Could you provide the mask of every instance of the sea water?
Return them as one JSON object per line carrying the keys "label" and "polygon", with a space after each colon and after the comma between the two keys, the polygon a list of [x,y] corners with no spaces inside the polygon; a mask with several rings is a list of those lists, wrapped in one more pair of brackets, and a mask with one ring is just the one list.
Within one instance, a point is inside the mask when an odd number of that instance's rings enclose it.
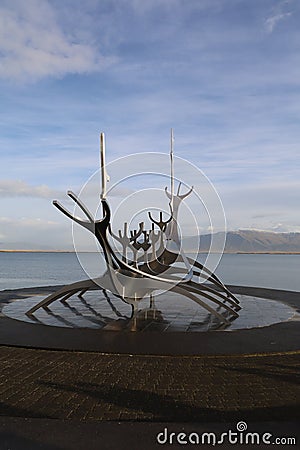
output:
{"label": "sea water", "polygon": [[[95,253],[80,254],[78,259],[75,253],[0,252],[0,290],[28,287],[67,284],[88,278],[82,266],[92,268],[92,274],[89,270],[89,276],[99,276],[105,268],[102,255]],[[280,254],[224,254],[215,272],[225,284],[260,287],[296,291],[300,291],[300,255]],[[203,261],[203,255],[200,255],[199,260]]]}

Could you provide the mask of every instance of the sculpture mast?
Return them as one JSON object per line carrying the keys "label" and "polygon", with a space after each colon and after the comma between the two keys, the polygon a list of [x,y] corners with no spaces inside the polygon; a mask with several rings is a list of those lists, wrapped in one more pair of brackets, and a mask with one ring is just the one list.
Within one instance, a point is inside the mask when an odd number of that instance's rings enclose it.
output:
{"label": "sculpture mast", "polygon": [[171,179],[171,194],[170,205],[171,211],[173,214],[173,206],[174,188],[174,164],[173,155],[174,139],[173,128],[171,128],[171,132],[170,151],[170,157],[171,175],[170,173]]}
{"label": "sculpture mast", "polygon": [[107,187],[106,185],[109,180],[109,178],[106,171],[105,156],[105,136],[103,132],[100,135],[100,157],[101,177],[102,185],[100,198],[105,200],[106,196]]}

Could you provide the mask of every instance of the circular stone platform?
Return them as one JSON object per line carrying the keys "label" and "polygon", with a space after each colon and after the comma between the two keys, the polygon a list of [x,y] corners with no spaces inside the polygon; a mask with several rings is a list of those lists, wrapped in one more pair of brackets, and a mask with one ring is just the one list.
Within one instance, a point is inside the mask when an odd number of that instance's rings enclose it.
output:
{"label": "circular stone platform", "polygon": [[12,301],[2,307],[2,314],[10,318],[34,324],[38,323],[43,325],[59,327],[100,329],[104,331],[125,331],[152,332],[156,331],[163,332],[202,332],[222,329],[229,331],[267,326],[292,319],[295,314],[295,309],[281,302],[245,295],[237,295],[242,308],[239,312],[239,316],[227,326],[222,325],[213,315],[190,300],[169,292],[156,297],[151,309],[148,300],[138,302],[138,313],[134,319],[131,318],[131,307],[118,297],[99,291],[86,292],[84,297],[73,296],[65,302],[57,301],[53,302],[50,307],[45,309],[41,308],[31,316],[26,315],[27,311],[40,302],[45,296],[36,295],[19,300]]}
{"label": "circular stone platform", "polygon": [[238,354],[291,351],[298,350],[300,318],[298,307],[300,303],[300,293],[257,288],[229,286],[230,290],[238,296],[242,306],[239,317],[223,330],[218,329],[219,324],[210,314],[194,303],[180,298],[176,295],[165,294],[155,298],[155,307],[150,309],[149,302],[145,300],[139,303],[139,313],[135,319],[130,319],[131,308],[119,299],[101,292],[86,293],[83,298],[73,297],[65,303],[54,302],[50,309],[37,311],[31,319],[24,313],[49,293],[55,291],[58,287],[31,288],[0,292],[0,344],[42,348],[119,353],[166,355],[178,354],[182,355],[201,354],[210,355]]}

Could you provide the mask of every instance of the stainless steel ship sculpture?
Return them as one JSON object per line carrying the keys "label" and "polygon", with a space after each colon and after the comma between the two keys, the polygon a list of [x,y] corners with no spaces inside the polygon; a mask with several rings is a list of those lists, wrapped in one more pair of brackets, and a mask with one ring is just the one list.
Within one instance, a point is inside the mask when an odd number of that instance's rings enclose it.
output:
{"label": "stainless steel ship sculpture", "polygon": [[[185,194],[180,194],[181,188],[180,182],[176,194],[174,186],[173,147],[173,134],[171,130],[171,149],[170,153],[171,167],[171,187],[170,192],[165,188],[166,195],[169,200],[170,215],[164,220],[162,210],[159,214],[159,218],[154,218],[149,211],[148,216],[152,223],[151,229],[145,229],[144,222],[140,223],[138,230],[128,230],[128,223],[124,222],[124,227],[115,234],[111,226],[111,212],[109,204],[106,198],[108,177],[106,172],[105,155],[105,138],[102,132],[100,136],[100,153],[102,188],[100,198],[103,215],[102,219],[96,220],[77,196],[69,190],[67,195],[75,202],[85,215],[87,219],[82,219],[74,216],[57,201],[53,201],[54,205],[69,218],[95,235],[103,251],[106,264],[106,272],[100,277],[76,282],[65,286],[47,297],[29,309],[26,313],[28,317],[34,318],[34,313],[41,308],[47,310],[52,303],[58,300],[64,303],[73,296],[77,295],[81,298],[87,291],[102,290],[108,298],[107,293],[111,293],[132,306],[132,319],[137,315],[139,302],[146,297],[150,297],[150,310],[154,303],[153,299],[156,294],[163,291],[174,292],[181,295],[183,299],[188,299],[196,303],[215,318],[223,329],[239,316],[238,312],[241,308],[239,301],[227,288],[216,275],[201,263],[192,259],[185,255],[181,244],[177,221],[179,208],[182,201],[193,192],[193,186]],[[114,241],[119,243],[122,249],[121,256],[114,250]]]}

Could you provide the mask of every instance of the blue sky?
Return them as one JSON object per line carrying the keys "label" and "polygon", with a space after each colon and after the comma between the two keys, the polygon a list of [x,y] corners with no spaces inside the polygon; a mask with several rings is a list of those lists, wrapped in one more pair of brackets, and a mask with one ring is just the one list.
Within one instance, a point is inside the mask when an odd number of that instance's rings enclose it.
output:
{"label": "blue sky", "polygon": [[71,244],[70,225],[51,205],[52,198],[63,198],[66,189],[77,191],[98,166],[99,131],[105,131],[107,139],[107,161],[136,152],[169,152],[169,128],[175,128],[175,153],[200,167],[216,187],[224,205],[228,229],[251,228],[278,231],[300,231],[299,196],[299,140],[300,90],[299,29],[300,3],[296,0],[91,0],[85,1],[71,0],[0,0],[0,141],[1,161],[0,184],[0,248],[69,248]]}

